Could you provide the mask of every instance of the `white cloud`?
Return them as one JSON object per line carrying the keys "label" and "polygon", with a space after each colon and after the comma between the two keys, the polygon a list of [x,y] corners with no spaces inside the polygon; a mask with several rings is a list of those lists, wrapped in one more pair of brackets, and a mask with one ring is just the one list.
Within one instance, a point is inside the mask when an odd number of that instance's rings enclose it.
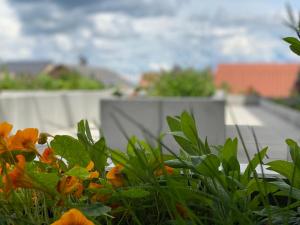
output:
{"label": "white cloud", "polygon": [[72,41],[67,35],[63,34],[55,34],[54,36],[54,40],[58,47],[58,48],[63,50],[64,51],[68,51],[72,50],[73,46]]}
{"label": "white cloud", "polygon": [[153,62],[149,64],[150,71],[151,70],[157,71],[164,70],[168,70],[172,68],[173,66],[172,64],[164,62]]}

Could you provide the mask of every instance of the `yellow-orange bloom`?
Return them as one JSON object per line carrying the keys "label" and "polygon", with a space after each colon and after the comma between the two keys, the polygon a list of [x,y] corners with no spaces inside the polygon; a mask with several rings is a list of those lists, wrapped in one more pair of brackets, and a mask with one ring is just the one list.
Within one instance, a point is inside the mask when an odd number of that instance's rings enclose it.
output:
{"label": "yellow-orange bloom", "polygon": [[41,157],[40,156],[40,161],[47,164],[51,164],[55,162],[57,159],[54,154],[54,152],[52,148],[46,148],[43,153]]}
{"label": "yellow-orange bloom", "polygon": [[86,167],[89,172],[89,178],[91,179],[100,177],[99,176],[99,172],[97,171],[92,171],[94,168],[94,162],[92,161],[90,161],[87,167]]}
{"label": "yellow-orange bloom", "polygon": [[7,174],[3,176],[2,181],[4,185],[4,191],[7,193],[14,189],[21,187],[24,188],[32,188],[33,186],[32,180],[26,175],[25,170],[25,162],[26,164],[25,157],[22,155],[17,155],[16,157],[18,162],[16,164],[13,170]]}
{"label": "yellow-orange bloom", "polygon": [[23,130],[18,130],[16,134],[8,139],[8,148],[11,150],[25,150],[23,149],[30,150],[35,150],[35,145],[38,139],[38,129],[34,128],[27,128]]}
{"label": "yellow-orange bloom", "polygon": [[6,139],[6,137],[7,139],[13,127],[12,125],[6,122],[2,122],[1,124],[0,122],[0,138]]}
{"label": "yellow-orange bloom", "polygon": [[160,176],[164,174],[164,171],[165,169],[166,173],[171,175],[172,174],[173,174],[174,169],[171,167],[164,165],[164,169],[160,168],[161,169],[158,169],[154,172],[155,176]]}
{"label": "yellow-orange bloom", "polygon": [[[94,194],[91,198],[91,201],[94,202],[100,201],[101,202],[105,202],[110,198],[110,194],[105,194],[98,193]],[[92,182],[90,183],[88,188],[92,190],[95,189],[93,190],[99,189],[105,187],[101,184],[99,184],[97,183]]]}
{"label": "yellow-orange bloom", "polygon": [[57,187],[57,191],[63,195],[73,194],[75,197],[79,198],[82,194],[84,188],[80,180],[77,178],[73,176],[65,176],[61,178],[61,179],[58,183]]}
{"label": "yellow-orange bloom", "polygon": [[115,187],[120,187],[124,185],[124,178],[122,173],[123,165],[118,164],[109,171],[106,175],[106,177],[111,184]]}
{"label": "yellow-orange bloom", "polygon": [[10,124],[6,122],[2,122],[4,123],[0,123],[0,154],[6,152],[8,148],[7,145],[8,138],[13,126]]}
{"label": "yellow-orange bloom", "polygon": [[94,223],[86,218],[79,210],[75,209],[70,209],[70,210],[66,212],[62,215],[60,219],[51,224],[52,225],[94,225]]}

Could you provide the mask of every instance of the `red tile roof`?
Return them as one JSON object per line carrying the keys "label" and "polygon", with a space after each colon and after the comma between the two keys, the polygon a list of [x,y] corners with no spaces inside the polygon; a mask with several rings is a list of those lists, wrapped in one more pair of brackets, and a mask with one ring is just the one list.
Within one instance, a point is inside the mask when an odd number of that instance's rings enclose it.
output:
{"label": "red tile roof", "polygon": [[237,94],[246,93],[250,91],[255,91],[260,95],[266,97],[289,97],[294,88],[297,80],[299,69],[300,68],[298,64],[220,64],[217,69],[215,79],[215,84],[219,87],[225,84],[229,86],[229,92]]}

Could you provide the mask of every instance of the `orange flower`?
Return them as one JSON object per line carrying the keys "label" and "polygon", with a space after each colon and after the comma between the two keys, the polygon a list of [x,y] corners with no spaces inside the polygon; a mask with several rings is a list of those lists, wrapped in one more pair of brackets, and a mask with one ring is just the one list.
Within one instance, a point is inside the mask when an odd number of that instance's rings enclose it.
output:
{"label": "orange flower", "polygon": [[57,191],[63,195],[73,194],[75,197],[79,198],[82,194],[83,190],[83,186],[80,180],[77,178],[73,176],[65,176],[58,182],[57,187]]}
{"label": "orange flower", "polygon": [[2,122],[4,123],[0,123],[0,154],[6,152],[8,148],[7,147],[7,143],[9,135],[9,134],[11,131],[13,126],[10,124],[6,122]]}
{"label": "orange flower", "polygon": [[106,177],[111,184],[115,187],[120,187],[124,185],[124,176],[123,178],[122,172],[123,166],[119,164],[117,165],[110,170],[106,175]]}
{"label": "orange flower", "polygon": [[33,150],[35,151],[36,150],[35,145],[38,139],[38,129],[34,128],[27,128],[23,130],[18,130],[16,134],[8,139],[8,148],[11,150]]}
{"label": "orange flower", "polygon": [[2,181],[4,185],[4,190],[6,193],[10,192],[11,189],[15,189],[20,187],[25,188],[32,188],[33,186],[33,184],[30,178],[26,175],[25,170],[25,157],[22,155],[17,155],[16,157],[18,162],[16,164],[13,170],[6,175],[3,176]]}
{"label": "orange flower", "polygon": [[[105,202],[109,199],[110,195],[108,194],[103,194],[98,193],[94,194],[91,198],[91,201],[94,202],[100,201],[101,202]],[[88,188],[92,190],[94,190],[99,189],[105,187],[101,184],[99,184],[97,183],[92,182],[90,183]]]}
{"label": "orange flower", "polygon": [[94,162],[92,161],[90,161],[87,167],[86,167],[90,174],[89,177],[91,179],[100,177],[99,176],[99,172],[97,171],[92,171],[94,168]]}
{"label": "orange flower", "polygon": [[161,168],[158,169],[154,172],[155,176],[160,176],[164,174],[164,170],[166,171],[166,173],[171,175],[172,174],[173,174],[174,169],[171,167],[164,165],[164,169]]}
{"label": "orange flower", "polygon": [[52,225],[94,225],[94,223],[86,218],[79,210],[75,209],[70,209],[70,210],[66,212],[62,215],[60,219],[51,224]]}
{"label": "orange flower", "polygon": [[13,126],[10,124],[6,122],[2,122],[1,124],[0,122],[0,138],[1,138],[5,139],[8,138],[9,134],[11,131]]}
{"label": "orange flower", "polygon": [[46,148],[43,153],[41,157],[40,156],[40,161],[44,163],[49,164],[55,163],[55,162],[57,159],[54,154],[54,152],[52,148]]}

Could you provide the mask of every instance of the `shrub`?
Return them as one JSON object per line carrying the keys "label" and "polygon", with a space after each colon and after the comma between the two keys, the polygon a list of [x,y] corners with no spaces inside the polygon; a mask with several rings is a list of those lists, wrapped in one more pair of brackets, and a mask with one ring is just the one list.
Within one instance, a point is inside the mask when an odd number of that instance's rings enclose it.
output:
{"label": "shrub", "polygon": [[58,77],[52,77],[46,74],[40,74],[35,77],[26,75],[20,75],[13,77],[6,73],[0,81],[0,90],[2,89],[33,90],[41,89],[50,90],[59,90],[82,89],[103,89],[104,87],[103,83],[88,77],[83,76],[76,72],[71,71],[65,73]]}
{"label": "shrub", "polygon": [[153,86],[149,89],[149,94],[155,96],[210,96],[214,94],[215,89],[213,81],[213,76],[209,70],[198,71],[193,69],[179,69],[166,72],[162,72],[157,80],[155,81]]}

